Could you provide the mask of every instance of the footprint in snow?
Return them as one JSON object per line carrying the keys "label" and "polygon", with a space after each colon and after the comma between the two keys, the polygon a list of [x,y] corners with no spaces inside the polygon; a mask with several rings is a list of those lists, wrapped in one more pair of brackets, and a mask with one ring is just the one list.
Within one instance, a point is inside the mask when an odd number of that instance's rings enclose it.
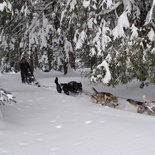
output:
{"label": "footprint in snow", "polygon": [[55,128],[60,129],[64,126],[61,125],[57,125],[56,127],[55,125]]}
{"label": "footprint in snow", "polygon": [[57,154],[57,150],[59,149],[56,148],[50,148],[49,150],[52,154],[50,155],[56,155]]}
{"label": "footprint in snow", "polygon": [[99,121],[101,124],[106,122],[104,121]]}
{"label": "footprint in snow", "polygon": [[29,144],[27,143],[22,142],[18,144],[20,145],[18,146],[27,146]]}
{"label": "footprint in snow", "polygon": [[86,121],[85,120],[85,124],[91,124],[93,122],[90,120]]}
{"label": "footprint in snow", "polygon": [[17,110],[22,111],[23,111],[25,110],[21,108],[17,108]]}
{"label": "footprint in snow", "polygon": [[34,101],[30,99],[27,101],[30,102],[30,103]]}
{"label": "footprint in snow", "polygon": [[35,100],[40,101],[41,101],[45,99],[44,97],[40,97]]}
{"label": "footprint in snow", "polygon": [[50,151],[53,152],[57,151],[59,149],[52,147],[54,148],[50,148]]}
{"label": "footprint in snow", "polygon": [[26,108],[30,108],[30,106],[28,105],[26,106],[24,107]]}
{"label": "footprint in snow", "polygon": [[42,135],[42,134],[38,132],[39,133],[35,132],[37,133],[31,133],[31,135],[38,136]]}
{"label": "footprint in snow", "polygon": [[24,132],[25,135],[38,136],[43,135],[39,132],[33,132],[35,133],[28,132]]}
{"label": "footprint in snow", "polygon": [[36,141],[41,142],[43,142],[45,140],[41,138],[37,138]]}
{"label": "footprint in snow", "polygon": [[2,148],[0,148],[0,154],[7,154],[8,152],[8,151]]}
{"label": "footprint in snow", "polygon": [[78,142],[71,145],[75,146],[79,146],[83,143],[82,142]]}
{"label": "footprint in snow", "polygon": [[56,123],[56,120],[51,120],[50,123]]}
{"label": "footprint in snow", "polygon": [[[61,125],[56,125],[55,128],[60,129],[64,126]],[[55,120],[51,120],[50,123],[54,124],[54,123],[58,122]]]}

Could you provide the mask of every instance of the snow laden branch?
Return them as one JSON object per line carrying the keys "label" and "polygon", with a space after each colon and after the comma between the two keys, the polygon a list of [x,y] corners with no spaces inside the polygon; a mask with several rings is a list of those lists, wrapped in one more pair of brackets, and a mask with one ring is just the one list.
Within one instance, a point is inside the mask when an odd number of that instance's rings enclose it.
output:
{"label": "snow laden branch", "polygon": [[7,103],[11,104],[12,103],[16,103],[15,98],[15,96],[14,96],[10,93],[4,90],[5,89],[0,89],[0,105],[6,105]]}
{"label": "snow laden branch", "polygon": [[35,18],[27,30],[26,30],[25,34],[26,36],[28,32],[29,34],[36,25],[37,21],[41,18],[43,17],[41,15],[43,14],[44,10],[48,8],[53,2],[53,1],[49,3],[40,11],[41,12],[37,15],[39,16]]}
{"label": "snow laden branch", "polygon": [[82,46],[87,37],[86,32],[83,30],[79,35],[79,36],[76,43],[76,49],[80,49]]}
{"label": "snow laden branch", "polygon": [[11,11],[11,3],[7,1],[3,1],[5,2],[0,2],[0,12],[5,11],[3,10],[7,9],[7,11]]}
{"label": "snow laden branch", "polygon": [[147,24],[151,22],[152,22],[153,14],[153,10],[155,6],[155,0],[153,0],[153,3],[151,8],[147,15],[146,19],[145,24]]}
{"label": "snow laden branch", "polygon": [[114,39],[124,36],[125,36],[124,27],[125,29],[129,28],[130,24],[128,19],[127,14],[126,12],[123,12],[118,19],[118,22],[116,26],[113,30],[112,32],[114,37]]}
{"label": "snow laden branch", "polygon": [[103,10],[96,16],[98,16],[105,15],[110,13],[118,8],[123,2],[118,2],[114,5],[109,5],[109,8],[111,9]]}
{"label": "snow laden branch", "polygon": [[[110,71],[109,66],[106,60],[105,60],[99,65],[98,65],[96,69],[94,69],[91,77],[91,81],[97,83],[95,82],[99,81],[105,84],[108,84],[111,79],[111,75]],[[95,73],[98,72],[98,74]],[[95,76],[96,75],[98,76]]]}

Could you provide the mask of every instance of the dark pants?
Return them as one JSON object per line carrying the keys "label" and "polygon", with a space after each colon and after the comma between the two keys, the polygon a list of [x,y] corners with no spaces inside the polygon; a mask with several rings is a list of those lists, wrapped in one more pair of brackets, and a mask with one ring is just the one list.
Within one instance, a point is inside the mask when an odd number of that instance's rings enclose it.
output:
{"label": "dark pants", "polygon": [[21,72],[21,77],[22,83],[25,83],[26,81],[26,77],[27,75],[26,74]]}

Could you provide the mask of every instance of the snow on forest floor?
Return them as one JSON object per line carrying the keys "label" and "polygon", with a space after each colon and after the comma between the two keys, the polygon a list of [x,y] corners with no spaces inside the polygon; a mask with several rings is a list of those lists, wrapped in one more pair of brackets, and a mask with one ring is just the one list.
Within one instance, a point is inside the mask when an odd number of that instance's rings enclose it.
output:
{"label": "snow on forest floor", "polygon": [[[127,103],[125,99],[119,98],[120,105],[116,109],[96,104],[91,102],[88,95],[83,94],[74,96],[73,95],[69,96],[57,93],[54,81],[55,77],[58,76],[60,82],[67,82],[75,80],[76,81],[82,82],[84,91],[87,92],[91,92],[91,88],[92,86],[87,79],[81,78],[79,73],[73,72],[65,76],[61,73],[52,71],[53,72],[46,73],[37,71],[35,74],[36,79],[43,85],[48,87],[39,87],[23,84],[21,83],[20,74],[0,74],[0,80],[1,82],[0,87],[12,93],[16,98],[17,103],[4,106],[0,106],[3,117],[0,118],[0,155],[81,155],[118,155],[122,154],[129,155],[154,155],[155,149],[154,135],[155,127],[155,116],[150,116],[146,114],[140,114],[136,113],[136,109]],[[141,100],[144,94],[152,99],[155,99],[155,86],[151,85],[142,89],[139,88],[139,84],[135,81],[125,86],[118,86],[115,88],[109,88],[102,85],[96,85],[95,88],[100,91],[108,91],[119,97],[130,98]]]}

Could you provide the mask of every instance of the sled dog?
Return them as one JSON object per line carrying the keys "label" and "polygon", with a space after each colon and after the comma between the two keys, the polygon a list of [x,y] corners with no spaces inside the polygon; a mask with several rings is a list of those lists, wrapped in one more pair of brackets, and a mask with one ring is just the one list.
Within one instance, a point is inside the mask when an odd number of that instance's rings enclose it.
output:
{"label": "sled dog", "polygon": [[125,101],[129,102],[129,103],[137,108],[137,113],[144,113],[146,110],[147,109],[144,102],[138,101],[132,99],[128,99]]}
{"label": "sled dog", "polygon": [[137,101],[132,99],[128,99],[125,101],[127,101],[132,105],[136,107],[139,106],[145,106],[145,103],[140,101]]}
{"label": "sled dog", "polygon": [[82,83],[80,82],[72,81],[68,83],[59,83],[58,81],[58,77],[55,78],[56,89],[58,93],[62,93],[62,90],[66,95],[70,95],[70,93],[72,93],[77,94],[82,92]]}
{"label": "sled dog", "polygon": [[155,104],[155,101],[152,100],[148,97],[144,95],[143,94],[142,98],[146,105],[149,105],[150,103]]}
{"label": "sled dog", "polygon": [[95,94],[90,95],[91,99],[91,101],[95,103],[99,103],[103,105],[106,105],[111,104],[115,107],[119,105],[118,102],[118,98],[112,94],[107,92],[98,92],[93,86],[92,89],[94,93]]}
{"label": "sled dog", "polygon": [[153,106],[154,105],[150,105],[148,104],[152,101],[148,99],[143,96],[144,102],[138,101],[136,101],[132,99],[127,99],[128,102],[132,105],[136,107],[137,107],[137,113],[142,113],[146,112],[150,115],[154,115],[155,113],[155,105]]}

